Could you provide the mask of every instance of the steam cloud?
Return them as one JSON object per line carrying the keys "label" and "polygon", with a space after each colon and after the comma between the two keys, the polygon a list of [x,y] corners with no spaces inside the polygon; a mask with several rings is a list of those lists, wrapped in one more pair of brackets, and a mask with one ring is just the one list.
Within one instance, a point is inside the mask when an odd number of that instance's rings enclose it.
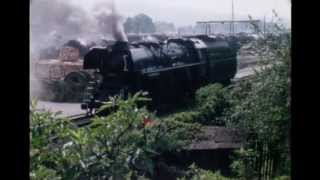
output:
{"label": "steam cloud", "polygon": [[[96,6],[89,11],[84,9],[79,5],[63,0],[34,0],[30,2],[30,63],[39,59],[39,54],[41,50],[51,47],[59,48],[60,47],[69,40],[76,39],[85,44],[93,41],[97,41],[104,39],[122,41],[128,41],[124,32],[122,18],[116,10],[114,1],[110,0],[107,0],[102,3],[96,3]],[[41,83],[35,81],[34,72],[31,64],[30,75],[30,79],[34,79],[30,83],[30,92],[31,97],[37,93],[41,87]]]}

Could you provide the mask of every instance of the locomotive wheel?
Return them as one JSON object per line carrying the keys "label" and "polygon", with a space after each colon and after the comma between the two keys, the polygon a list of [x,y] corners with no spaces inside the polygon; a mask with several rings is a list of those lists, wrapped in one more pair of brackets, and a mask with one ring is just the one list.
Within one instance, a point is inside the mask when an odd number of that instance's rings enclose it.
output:
{"label": "locomotive wheel", "polygon": [[65,100],[68,101],[81,101],[84,91],[87,85],[90,80],[90,75],[85,72],[80,71],[78,72],[72,72],[67,75],[64,80],[65,88]]}
{"label": "locomotive wheel", "polygon": [[90,79],[90,76],[85,72],[80,71],[78,72],[73,72],[69,73],[64,79],[64,82],[69,85],[73,87],[77,87],[82,88],[86,87],[86,86]]}
{"label": "locomotive wheel", "polygon": [[52,84],[52,91],[53,97],[52,101],[57,102],[64,102],[65,96],[65,83],[62,81],[57,81]]}

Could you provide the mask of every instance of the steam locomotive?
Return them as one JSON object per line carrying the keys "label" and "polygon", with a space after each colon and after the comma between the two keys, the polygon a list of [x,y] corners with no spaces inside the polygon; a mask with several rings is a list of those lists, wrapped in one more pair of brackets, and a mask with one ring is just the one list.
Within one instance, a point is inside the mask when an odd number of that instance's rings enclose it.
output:
{"label": "steam locomotive", "polygon": [[142,90],[148,92],[154,104],[175,102],[186,96],[192,96],[197,89],[209,83],[217,82],[224,83],[228,83],[235,76],[237,69],[237,55],[238,47],[236,42],[230,40],[213,38],[206,36],[192,36],[181,38],[172,38],[162,42],[132,42],[132,43],[117,41],[113,45],[102,48],[93,48],[85,55],[84,60],[83,69],[92,69],[96,70],[95,77],[88,85],[81,108],[91,112],[95,110],[101,106],[103,102],[107,100],[109,96],[119,94],[126,98],[129,93],[133,93]]}

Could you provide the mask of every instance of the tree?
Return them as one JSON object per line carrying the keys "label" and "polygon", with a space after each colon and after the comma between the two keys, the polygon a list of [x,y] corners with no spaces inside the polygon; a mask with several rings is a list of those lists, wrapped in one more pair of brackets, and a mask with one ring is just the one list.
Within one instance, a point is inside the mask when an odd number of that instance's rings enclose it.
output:
{"label": "tree", "polygon": [[144,14],[139,14],[133,17],[134,18],[129,17],[124,24],[125,32],[128,33],[154,33],[156,30],[156,28],[152,20],[152,18]]}
{"label": "tree", "polygon": [[289,65],[291,60],[290,53],[291,38],[290,34],[284,33],[278,36],[268,36],[258,41],[256,49],[260,49],[261,66],[262,70],[256,72],[254,77],[250,80],[240,84],[240,86],[233,91],[230,100],[233,105],[229,117],[228,125],[241,131],[245,139],[244,149],[238,152],[238,159],[232,166],[240,171],[240,176],[244,176],[248,179],[255,177],[262,179],[273,177],[277,175],[290,174],[290,159],[289,142],[290,118],[290,86]]}
{"label": "tree", "polygon": [[135,30],[135,26],[134,19],[130,17],[128,18],[127,18],[126,22],[124,24],[124,28],[126,33],[129,33],[134,31]]}

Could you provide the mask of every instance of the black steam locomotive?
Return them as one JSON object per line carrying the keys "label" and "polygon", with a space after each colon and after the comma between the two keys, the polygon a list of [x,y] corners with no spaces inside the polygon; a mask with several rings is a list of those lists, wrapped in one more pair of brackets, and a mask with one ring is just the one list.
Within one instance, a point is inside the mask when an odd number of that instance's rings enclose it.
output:
{"label": "black steam locomotive", "polygon": [[235,43],[229,40],[213,38],[206,36],[193,36],[195,37],[177,38],[172,38],[160,43],[152,42],[138,42],[134,43],[122,42],[118,42],[106,48],[93,48],[85,55],[83,69],[96,69],[96,77],[89,83],[83,103],[81,107],[91,112],[101,106],[102,102],[107,100],[109,96],[120,94],[126,98],[129,93],[133,93],[141,90],[149,92],[152,102],[156,104],[167,102],[174,102],[186,96],[191,95],[200,87],[209,83],[215,82],[228,83],[235,76],[237,69],[237,54],[238,48]]}

